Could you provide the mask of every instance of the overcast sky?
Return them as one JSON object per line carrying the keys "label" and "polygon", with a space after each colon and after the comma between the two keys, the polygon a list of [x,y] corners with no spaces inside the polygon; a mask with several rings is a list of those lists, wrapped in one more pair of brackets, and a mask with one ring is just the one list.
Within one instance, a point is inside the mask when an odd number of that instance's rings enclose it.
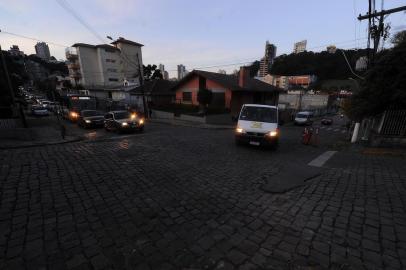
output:
{"label": "overcast sky", "polygon": [[[358,14],[367,12],[367,0],[311,0],[305,1],[291,0],[154,0],[65,0],[73,9],[107,43],[106,34],[116,38],[120,36],[143,44],[143,64],[164,64],[170,75],[174,77],[177,64],[184,64],[189,71],[195,68],[230,64],[251,61],[263,56],[266,39],[277,46],[277,54],[291,53],[294,42],[307,39],[309,50],[319,51],[325,49],[325,45],[332,44],[342,48],[366,47],[366,22],[360,23],[355,18]],[[98,44],[102,41],[81,24],[73,16],[60,6],[56,0],[0,0],[0,30],[67,46],[80,42],[94,44]],[[0,45],[6,50],[15,43],[27,54],[33,54],[36,41],[0,33]],[[387,22],[391,22],[393,32],[406,29],[406,13],[399,13],[388,16]],[[51,52],[57,59],[65,59],[64,46],[49,45]],[[406,5],[406,0],[385,1],[385,9]],[[207,70],[215,71],[225,69],[230,72],[241,64],[235,64],[222,67],[215,67]],[[379,8],[381,1],[376,1]]]}

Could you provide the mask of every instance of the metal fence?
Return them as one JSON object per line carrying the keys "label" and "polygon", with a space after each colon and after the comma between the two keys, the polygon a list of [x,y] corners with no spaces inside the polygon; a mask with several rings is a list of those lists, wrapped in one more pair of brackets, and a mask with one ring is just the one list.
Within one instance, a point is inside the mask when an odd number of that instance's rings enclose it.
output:
{"label": "metal fence", "polygon": [[406,110],[387,110],[382,117],[383,117],[381,124],[380,131],[379,129],[379,134],[384,135],[406,137]]}

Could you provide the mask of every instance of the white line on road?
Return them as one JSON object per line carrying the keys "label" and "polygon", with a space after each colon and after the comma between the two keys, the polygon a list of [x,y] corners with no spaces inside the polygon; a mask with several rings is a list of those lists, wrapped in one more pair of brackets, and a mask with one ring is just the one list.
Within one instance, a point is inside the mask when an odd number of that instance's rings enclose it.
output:
{"label": "white line on road", "polygon": [[327,151],[325,152],[307,164],[310,166],[321,167],[329,160],[327,159],[329,159],[338,151]]}
{"label": "white line on road", "polygon": [[335,132],[339,131],[339,129],[334,129],[334,133]]}
{"label": "white line on road", "polygon": [[330,128],[327,128],[327,130],[332,130],[331,126]]}
{"label": "white line on road", "polygon": [[344,133],[342,134],[346,133],[346,130],[342,130],[341,133]]}

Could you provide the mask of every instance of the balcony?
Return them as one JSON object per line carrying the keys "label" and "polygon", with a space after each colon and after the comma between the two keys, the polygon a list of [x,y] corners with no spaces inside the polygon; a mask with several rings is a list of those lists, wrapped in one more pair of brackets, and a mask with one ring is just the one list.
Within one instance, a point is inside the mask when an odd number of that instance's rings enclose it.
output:
{"label": "balcony", "polygon": [[68,66],[68,69],[75,70],[76,70],[80,69],[80,65],[77,63],[70,63],[66,66]]}
{"label": "balcony", "polygon": [[70,47],[65,49],[66,58],[69,60],[74,60],[78,58],[78,56],[76,48],[72,47]]}

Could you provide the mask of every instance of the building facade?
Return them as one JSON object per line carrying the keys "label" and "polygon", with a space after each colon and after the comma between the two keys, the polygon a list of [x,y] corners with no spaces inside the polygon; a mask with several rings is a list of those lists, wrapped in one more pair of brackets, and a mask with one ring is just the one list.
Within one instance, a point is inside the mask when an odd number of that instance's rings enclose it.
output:
{"label": "building facade", "polygon": [[286,90],[293,89],[293,90],[298,89],[308,89],[311,84],[317,80],[317,77],[314,75],[303,75],[291,76],[277,75],[269,74],[264,77],[260,77],[260,80],[267,83],[279,88]]}
{"label": "building facade", "polygon": [[42,59],[49,61],[47,60],[49,60],[51,56],[50,55],[50,51],[48,45],[44,42],[38,42],[35,46],[36,55]]}
{"label": "building facade", "polygon": [[142,58],[141,47],[144,45],[120,38],[110,45],[106,44],[97,45],[93,45],[81,43],[77,43],[66,50],[66,56],[69,62],[68,67],[72,85],[80,85],[87,89],[107,88],[116,87],[127,85],[140,85],[140,79],[143,75],[142,64]]}
{"label": "building facade", "polygon": [[269,75],[269,71],[273,63],[276,56],[276,51],[277,47],[273,44],[270,44],[269,41],[266,41],[265,50],[265,54],[263,58],[261,59],[260,63],[259,76],[261,77],[265,77],[268,73]]}
{"label": "building facade", "polygon": [[305,51],[306,51],[307,41],[308,40],[304,40],[294,43],[293,53],[298,54],[296,53],[301,53]]}
{"label": "building facade", "polygon": [[335,53],[337,49],[335,45],[328,45],[326,49],[328,53],[334,54]]}
{"label": "building facade", "polygon": [[187,74],[186,69],[184,65],[180,64],[181,65],[177,65],[177,76],[178,80],[179,80],[183,79],[186,75]]}

